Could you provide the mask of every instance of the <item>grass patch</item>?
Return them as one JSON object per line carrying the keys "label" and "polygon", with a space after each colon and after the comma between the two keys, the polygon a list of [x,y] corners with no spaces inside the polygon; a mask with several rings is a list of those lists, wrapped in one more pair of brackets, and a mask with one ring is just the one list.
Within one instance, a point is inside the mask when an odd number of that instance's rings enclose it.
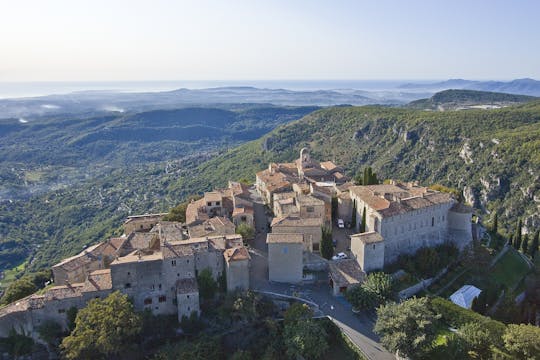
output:
{"label": "grass patch", "polygon": [[494,282],[501,284],[511,289],[517,285],[525,276],[529,272],[529,268],[525,261],[521,257],[514,249],[509,249],[492,268],[490,276]]}
{"label": "grass patch", "polygon": [[8,287],[10,283],[17,279],[17,275],[23,273],[26,267],[27,262],[24,262],[11,269],[5,270],[4,273],[4,277],[1,279],[0,284],[0,288],[4,289]]}

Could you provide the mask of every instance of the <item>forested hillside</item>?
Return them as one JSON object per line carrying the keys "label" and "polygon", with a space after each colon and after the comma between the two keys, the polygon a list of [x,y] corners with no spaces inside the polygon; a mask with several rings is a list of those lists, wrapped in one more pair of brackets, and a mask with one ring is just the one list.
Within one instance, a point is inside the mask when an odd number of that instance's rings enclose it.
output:
{"label": "forested hillside", "polygon": [[259,139],[230,150],[222,149],[217,156],[193,157],[172,164],[164,163],[142,164],[114,170],[102,177],[90,179],[70,188],[57,190],[34,197],[28,202],[1,203],[0,233],[3,237],[0,257],[5,260],[13,252],[21,252],[10,264],[30,256],[30,270],[48,266],[55,261],[81,250],[82,246],[104,239],[120,227],[123,216],[148,211],[165,211],[192,194],[225,185],[228,180],[254,179],[255,172],[266,167],[269,161],[288,161],[297,157],[301,147],[309,146],[315,159],[331,159],[344,166],[351,175],[367,166],[372,166],[380,178],[397,178],[403,180],[418,180],[425,184],[439,183],[462,190],[467,201],[473,204],[481,213],[499,212],[499,228],[513,228],[518,218],[522,218],[526,228],[539,227],[538,201],[540,195],[540,102],[536,102],[495,110],[479,110],[435,112],[375,106],[359,107],[337,107],[318,110],[297,121],[281,126]]}
{"label": "forested hillside", "polygon": [[439,183],[462,190],[467,201],[475,206],[481,213],[498,212],[503,226],[511,227],[518,218],[523,218],[526,227],[531,228],[540,226],[538,203],[540,196],[540,101],[496,110],[478,110],[439,112],[431,112],[373,106],[359,107],[336,107],[317,111],[300,120],[278,128],[261,139],[241,146],[203,164],[197,170],[199,176],[181,179],[171,187],[187,194],[203,186],[222,185],[229,178],[237,179],[245,177],[253,180],[255,171],[264,168],[269,161],[281,161],[294,159],[302,147],[309,146],[317,159],[331,159],[345,166],[351,176],[366,166],[372,166],[380,178],[397,178],[403,180],[418,180],[425,184]]}

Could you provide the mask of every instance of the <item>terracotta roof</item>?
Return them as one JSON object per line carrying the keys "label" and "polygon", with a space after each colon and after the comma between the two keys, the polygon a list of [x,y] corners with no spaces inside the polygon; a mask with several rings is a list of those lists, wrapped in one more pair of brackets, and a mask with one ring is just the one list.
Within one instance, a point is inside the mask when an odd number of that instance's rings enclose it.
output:
{"label": "terracotta roof", "polygon": [[161,242],[169,242],[182,240],[187,239],[187,235],[185,225],[179,222],[161,222],[154,228],[157,228]]}
{"label": "terracotta roof", "polygon": [[237,206],[239,207],[235,207],[233,212],[232,215],[233,217],[238,215],[245,214],[253,214],[254,212],[252,207],[246,206]]}
{"label": "terracotta roof", "polygon": [[296,198],[297,203],[301,206],[324,206],[324,201],[321,200],[311,195],[307,195],[299,194]]}
{"label": "terracotta roof", "polygon": [[315,226],[319,227],[323,225],[323,220],[320,218],[303,218],[298,216],[292,215],[285,215],[287,216],[277,217],[273,219],[271,225],[272,227],[277,226],[286,226],[307,227],[311,227]]}
{"label": "terracotta roof", "polygon": [[228,248],[240,246],[243,246],[243,237],[239,234],[228,234],[230,235],[208,237],[204,238],[208,241],[209,248],[216,250],[223,251]]}
{"label": "terracotta roof", "polygon": [[198,200],[190,202],[186,208],[186,224],[190,224],[199,220],[204,220],[208,218],[208,216],[205,211],[205,206],[206,202],[205,202],[204,198]]}
{"label": "terracotta roof", "polygon": [[221,201],[223,196],[222,195],[219,191],[213,191],[211,192],[206,192],[204,195],[204,199],[206,202],[210,201],[214,202]]}
{"label": "terracotta roof", "polygon": [[385,239],[377,232],[373,231],[372,232],[368,232],[351,235],[351,241],[356,239],[366,244],[381,242]]}
{"label": "terracotta roof", "polygon": [[239,247],[237,247],[226,249],[223,254],[226,261],[227,262],[236,261],[249,260],[250,256],[248,250],[243,246]]}
{"label": "terracotta roof", "polygon": [[204,221],[202,224],[188,226],[189,236],[197,238],[207,236],[215,236],[220,235],[235,234],[235,227],[233,223],[228,219],[224,217],[214,217]]}
{"label": "terracotta roof", "polygon": [[388,217],[406,213],[411,211],[428,207],[440,204],[452,202],[453,200],[450,194],[438,192],[424,187],[410,186],[402,184],[396,185],[380,185],[358,186],[351,187],[350,191],[357,196],[384,217]]}
{"label": "terracotta roof", "polygon": [[90,273],[87,278],[82,289],[82,292],[99,291],[108,290],[112,289],[111,269],[104,269],[102,270],[97,270]]}
{"label": "terracotta roof", "polygon": [[342,260],[330,261],[329,264],[330,275],[334,283],[335,284],[340,287],[353,285],[362,283],[364,281],[366,274],[361,269],[358,263],[355,259],[346,259]]}
{"label": "terracotta roof", "polygon": [[292,185],[291,181],[289,181],[287,175],[286,175],[278,170],[276,170],[272,173],[267,169],[257,173],[257,177],[265,184],[266,190],[273,192],[277,190],[284,190],[290,188]]}
{"label": "terracotta roof", "polygon": [[123,245],[123,249],[127,252],[131,252],[134,250],[142,249],[146,249],[150,248],[152,240],[160,238],[158,234],[154,232],[146,233],[136,232],[132,232],[127,238]]}
{"label": "terracotta roof", "polygon": [[185,294],[186,293],[194,293],[198,292],[198,285],[196,279],[192,278],[187,278],[183,279],[180,279],[176,281],[176,287],[177,293]]}
{"label": "terracotta roof", "polygon": [[152,251],[136,250],[131,253],[125,256],[119,257],[111,262],[111,266],[121,264],[138,262],[159,261],[163,260],[163,254],[159,251]]}
{"label": "terracotta roof", "polygon": [[339,167],[331,161],[323,161],[325,162],[321,162],[320,165],[322,168],[328,171],[332,171],[337,168]]}
{"label": "terracotta roof", "polygon": [[272,233],[268,233],[266,242],[267,244],[272,243],[303,243],[303,234],[286,234]]}
{"label": "terracotta roof", "polygon": [[61,267],[68,272],[73,271],[83,266],[99,260],[100,255],[102,254],[102,250],[106,247],[106,242],[102,242],[94,245],[84,250],[80,253],[72,257],[63,260],[59,263],[53,266],[53,268]]}

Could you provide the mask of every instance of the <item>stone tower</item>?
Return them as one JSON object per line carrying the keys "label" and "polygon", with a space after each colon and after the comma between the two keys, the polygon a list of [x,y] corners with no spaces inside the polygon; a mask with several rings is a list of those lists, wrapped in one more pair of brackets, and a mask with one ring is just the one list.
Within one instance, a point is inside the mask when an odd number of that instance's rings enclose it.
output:
{"label": "stone tower", "polygon": [[302,177],[304,176],[304,169],[307,168],[311,167],[311,160],[308,148],[302,148],[300,151],[300,157],[297,164],[298,172],[299,176]]}

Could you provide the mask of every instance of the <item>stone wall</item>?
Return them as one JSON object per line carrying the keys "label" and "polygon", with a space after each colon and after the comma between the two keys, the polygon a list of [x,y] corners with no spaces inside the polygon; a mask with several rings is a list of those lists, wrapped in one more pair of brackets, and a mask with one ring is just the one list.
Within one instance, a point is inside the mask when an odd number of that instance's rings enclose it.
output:
{"label": "stone wall", "polygon": [[299,243],[268,243],[268,256],[269,280],[272,281],[290,283],[299,283],[302,281],[303,269],[303,244]]}
{"label": "stone wall", "polygon": [[238,289],[243,290],[249,290],[249,260],[245,260],[238,260],[227,263],[226,269],[227,291],[231,292]]}

